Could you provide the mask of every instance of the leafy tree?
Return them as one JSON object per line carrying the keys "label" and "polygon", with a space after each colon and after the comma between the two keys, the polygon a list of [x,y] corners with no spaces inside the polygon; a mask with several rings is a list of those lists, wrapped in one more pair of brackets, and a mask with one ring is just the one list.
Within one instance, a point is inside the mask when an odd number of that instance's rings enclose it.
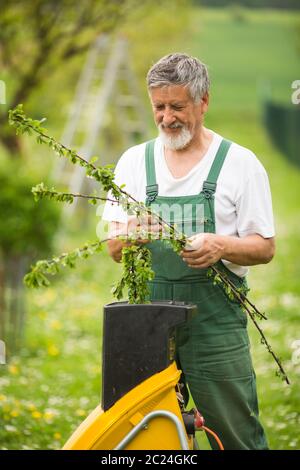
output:
{"label": "leafy tree", "polygon": [[[48,81],[54,71],[63,66],[65,68],[71,59],[87,50],[98,35],[103,32],[111,32],[118,26],[128,11],[134,4],[134,0],[87,0],[80,2],[73,0],[33,0],[25,2],[20,0],[0,0],[0,66],[5,79],[9,80],[7,109],[14,107],[20,102],[25,103],[36,93],[43,82]],[[15,135],[7,125],[7,116],[3,111],[0,116],[0,141],[10,154],[17,157],[21,149],[21,142],[19,137]]]}
{"label": "leafy tree", "polygon": [[[140,1],[136,0],[86,0],[82,3],[75,0],[0,0],[0,79],[5,81],[7,93],[7,105],[0,105],[0,162],[6,155],[9,160],[16,160],[19,166],[27,170],[18,172],[18,179],[22,178],[27,171],[32,171],[32,158],[28,159],[31,151],[22,139],[22,135],[16,135],[7,124],[7,110],[22,102],[33,116],[41,116],[46,106],[48,115],[59,128],[63,119],[63,113],[59,112],[61,105],[71,98],[70,91],[74,85],[74,78],[80,70],[82,56],[100,34],[120,31],[135,42],[134,50],[143,49],[143,53],[133,54],[135,61],[139,65],[151,62],[160,47],[173,47],[172,38],[180,37],[182,13],[187,14],[189,0],[163,0],[153,9],[153,0]],[[19,214],[17,232],[10,233],[8,227],[15,227],[16,215],[11,211],[6,211],[6,220],[0,218],[0,307],[2,320],[4,315],[3,309],[5,288],[12,286],[7,276],[4,276],[12,254],[6,250],[7,239],[19,236],[20,242],[29,245],[37,233],[36,224],[26,225],[21,219],[32,221],[36,209],[33,200],[27,199],[21,204],[23,193],[20,184],[16,185],[12,174],[11,186],[20,191],[20,197],[15,195],[16,201],[9,202],[8,197],[4,198],[9,207],[14,207],[15,214]],[[48,230],[44,229],[40,235],[40,241],[36,246],[43,247],[45,252],[51,250],[51,238]],[[25,257],[19,252],[14,257],[14,264],[20,267],[14,271],[21,271],[28,264],[33,253]],[[146,22],[150,37],[145,41],[140,41],[144,36],[143,22]],[[9,306],[5,314],[5,324],[14,315]],[[56,216],[49,211],[49,219],[53,216],[53,222],[47,225],[54,230]],[[4,164],[0,169],[7,184],[6,189],[9,185]],[[139,39],[129,33],[136,30],[140,33]],[[48,165],[44,164],[43,175],[47,173]],[[31,185],[24,180],[24,188]],[[19,210],[15,207],[18,200],[20,204]],[[46,204],[43,211],[51,210]],[[157,14],[151,22],[153,11]],[[158,55],[165,52],[160,49]]]}
{"label": "leafy tree", "polygon": [[[42,201],[41,205],[32,202],[32,195],[29,188],[34,182],[35,175],[23,174],[22,168],[14,161],[7,163],[0,173],[0,185],[1,189],[0,208],[1,219],[0,228],[0,235],[2,254],[0,276],[0,308],[1,312],[0,323],[0,337],[5,337],[10,352],[19,346],[23,328],[24,318],[24,309],[25,301],[22,280],[30,261],[35,259],[43,253],[47,255],[52,242],[53,234],[57,228],[59,219],[59,211],[57,205],[52,204],[48,201]],[[8,293],[4,286],[9,286],[11,295],[6,295]]]}
{"label": "leafy tree", "polygon": [[[29,153],[20,136],[16,135],[7,124],[7,110],[20,102],[26,103],[33,115],[37,112],[34,106],[43,107],[43,90],[48,82],[47,94],[52,94],[54,103],[57,90],[51,88],[51,77],[57,72],[65,74],[73,59],[86,51],[100,33],[108,33],[115,30],[133,7],[138,3],[134,0],[87,0],[80,2],[73,0],[32,0],[28,1],[14,0],[0,0],[0,60],[1,80],[5,80],[7,93],[7,104],[0,106],[0,158],[2,162],[0,166],[1,198],[0,245],[0,336],[7,337],[7,324],[11,331],[18,331],[17,324],[21,323],[20,319],[23,315],[24,302],[19,300],[17,309],[14,301],[7,300],[7,293],[11,293],[10,298],[19,298],[22,287],[21,278],[38,250],[49,252],[57,221],[57,212],[46,203],[42,208],[38,209],[28,190],[31,185],[28,175],[27,157]],[[17,164],[14,169],[7,163],[14,160]],[[14,345],[10,343],[9,350]]]}

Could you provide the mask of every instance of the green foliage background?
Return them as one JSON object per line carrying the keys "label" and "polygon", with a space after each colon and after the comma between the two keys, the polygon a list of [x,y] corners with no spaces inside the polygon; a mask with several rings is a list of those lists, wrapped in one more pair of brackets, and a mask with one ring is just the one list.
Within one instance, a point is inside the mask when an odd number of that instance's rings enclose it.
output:
{"label": "green foliage background", "polygon": [[193,0],[193,4],[197,5],[213,7],[225,7],[229,6],[236,5],[243,7],[252,8],[275,8],[281,9],[279,8],[286,9],[299,9],[299,4],[298,0],[283,0],[285,1],[279,0]]}

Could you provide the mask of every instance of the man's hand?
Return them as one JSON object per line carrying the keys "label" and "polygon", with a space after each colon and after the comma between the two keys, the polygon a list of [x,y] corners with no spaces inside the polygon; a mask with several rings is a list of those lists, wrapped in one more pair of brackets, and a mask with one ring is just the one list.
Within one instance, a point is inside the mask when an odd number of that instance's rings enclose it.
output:
{"label": "man's hand", "polygon": [[[242,238],[231,236],[225,236],[209,233],[203,233],[191,238],[190,249],[186,249],[181,252],[182,259],[192,268],[206,268],[214,264],[221,259],[229,261],[238,265],[249,266],[261,264],[265,264],[271,261],[275,252],[275,242],[274,238],[264,238],[257,234],[250,235]],[[193,248],[196,248],[192,251],[189,251]],[[197,241],[199,242],[197,248]]]}
{"label": "man's hand", "polygon": [[148,216],[135,217],[137,216],[132,216],[128,218],[127,229],[127,235],[131,237],[136,237],[137,243],[149,243],[149,238],[143,239],[141,236],[147,235],[147,233],[158,233],[162,230],[162,226],[158,222],[156,218],[146,215]]}
{"label": "man's hand", "polygon": [[158,232],[162,229],[161,225],[157,223],[157,220],[149,216],[145,217],[140,217],[132,216],[128,218],[128,223],[126,224],[118,222],[111,222],[110,227],[109,236],[110,240],[107,242],[109,255],[117,262],[120,262],[122,257],[122,250],[124,246],[129,246],[134,242],[127,242],[118,238],[121,236],[126,237],[130,237],[135,239],[134,243],[139,244],[145,244],[149,242],[149,239],[142,238],[141,235],[143,236],[146,232]]}
{"label": "man's hand", "polygon": [[[222,258],[223,258],[224,248],[224,243],[222,240],[222,238],[215,234],[208,233],[204,233],[196,236],[192,238],[190,244],[191,249],[185,249],[181,253],[182,258],[190,267],[197,268],[206,268],[214,264]],[[192,249],[193,247],[196,249]]]}

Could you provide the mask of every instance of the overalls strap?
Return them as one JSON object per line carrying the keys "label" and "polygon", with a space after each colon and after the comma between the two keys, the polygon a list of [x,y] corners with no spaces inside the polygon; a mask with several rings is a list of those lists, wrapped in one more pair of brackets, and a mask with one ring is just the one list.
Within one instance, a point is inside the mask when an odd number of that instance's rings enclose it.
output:
{"label": "overalls strap", "polygon": [[231,142],[225,139],[222,139],[218,150],[211,167],[206,181],[204,181],[203,186],[202,193],[204,193],[205,197],[210,198],[213,196],[216,190],[217,182],[218,177],[229,149],[231,145]]}
{"label": "overalls strap", "polygon": [[158,194],[158,186],[156,180],[154,153],[155,139],[146,143],[145,156],[146,162],[146,176],[147,180],[146,193],[146,205],[148,205],[155,200]]}
{"label": "overalls strap", "polygon": [[[206,181],[204,181],[202,191],[201,191],[208,199],[212,198],[216,190],[217,180],[229,149],[231,145],[231,142],[225,139],[222,139],[218,150],[211,167]],[[146,189],[146,205],[148,205],[155,200],[158,194],[158,185],[156,181],[155,163],[154,156],[154,152],[155,140],[152,140],[146,143],[145,155],[146,171],[147,184]]]}

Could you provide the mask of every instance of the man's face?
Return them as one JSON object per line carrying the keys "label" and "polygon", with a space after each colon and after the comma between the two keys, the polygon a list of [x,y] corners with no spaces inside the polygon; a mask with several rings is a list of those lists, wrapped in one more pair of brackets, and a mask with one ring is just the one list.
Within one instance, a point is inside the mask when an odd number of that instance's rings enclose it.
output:
{"label": "man's face", "polygon": [[206,95],[197,103],[192,99],[187,88],[180,85],[174,85],[157,88],[153,88],[149,91],[155,122],[159,130],[163,142],[165,146],[173,150],[179,150],[188,147],[195,138],[202,125],[204,113],[206,112],[208,105],[208,95]]}

